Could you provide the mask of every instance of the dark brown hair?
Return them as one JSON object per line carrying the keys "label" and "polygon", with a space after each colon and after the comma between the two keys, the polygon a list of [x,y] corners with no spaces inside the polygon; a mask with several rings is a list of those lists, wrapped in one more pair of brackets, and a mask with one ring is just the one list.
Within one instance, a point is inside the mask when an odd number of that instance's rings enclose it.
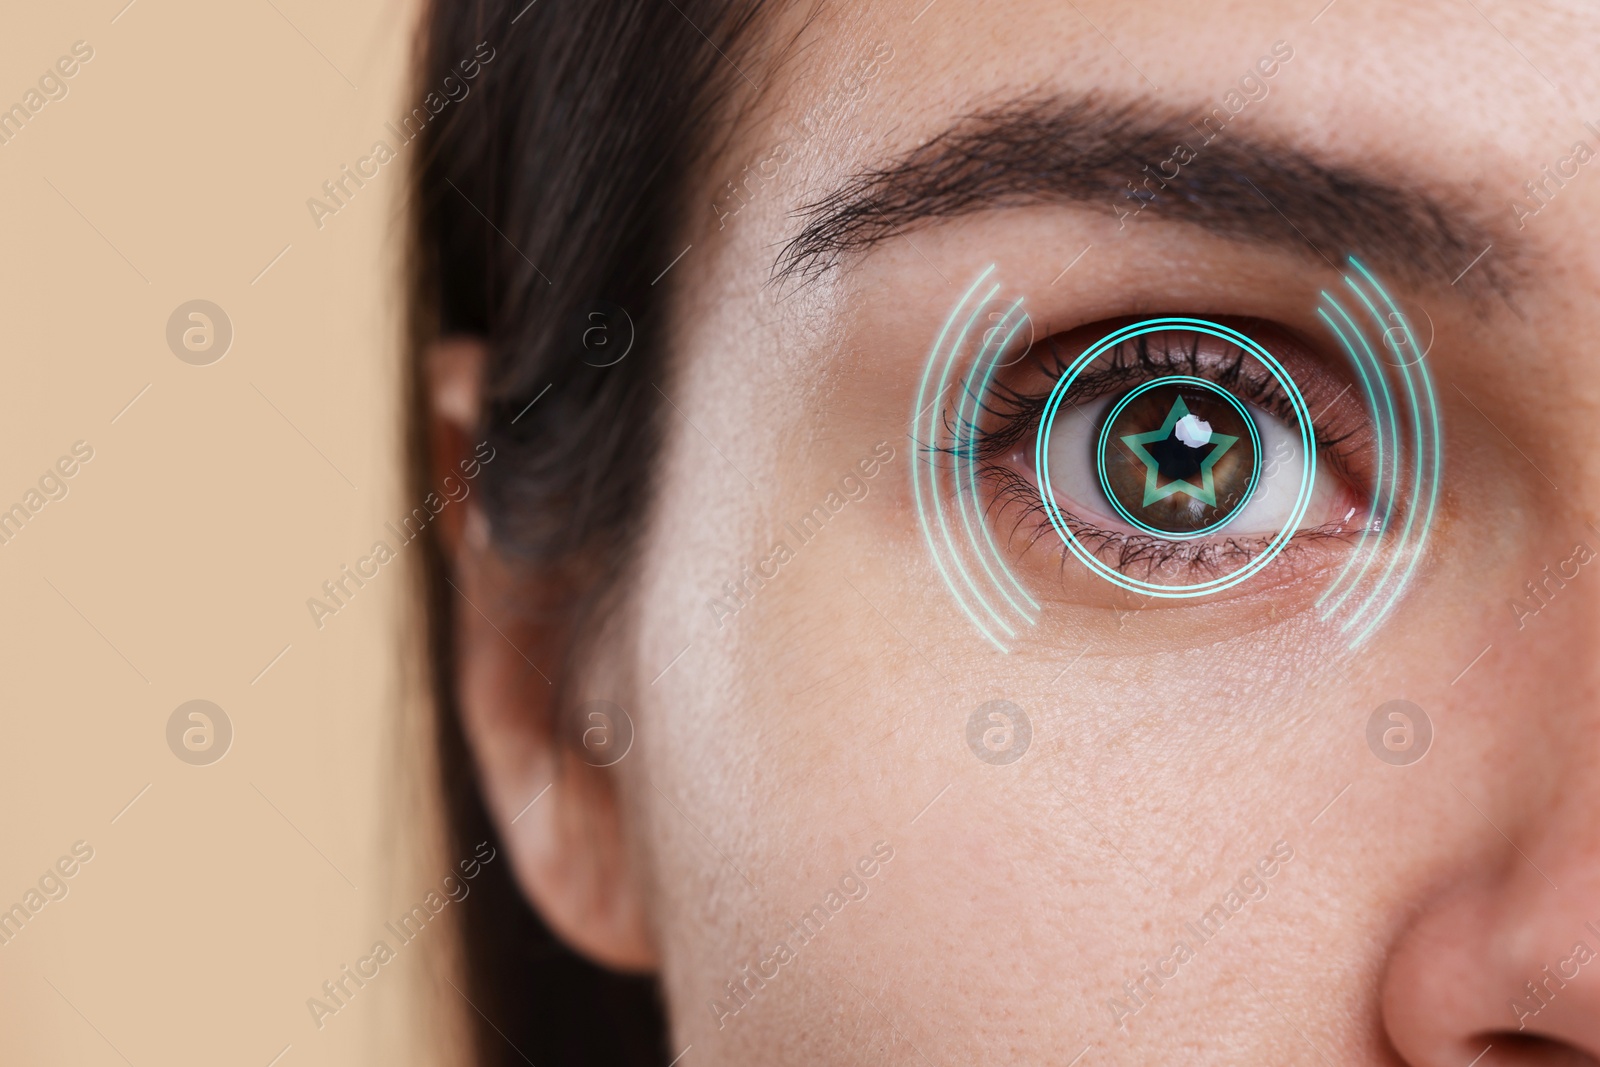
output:
{"label": "dark brown hair", "polygon": [[[576,590],[560,629],[575,634],[612,589],[648,498],[661,406],[652,386],[666,357],[659,336],[667,287],[650,284],[677,251],[672,246],[684,224],[684,177],[728,121],[729,81],[742,77],[729,58],[755,18],[762,0],[435,0],[423,18],[418,53],[418,122],[410,220],[410,492],[417,500],[432,489],[423,361],[429,343],[451,335],[475,335],[488,345],[478,437],[496,450],[478,485],[497,551],[545,574],[561,574]],[[659,994],[652,979],[622,977],[589,964],[558,942],[522,897],[505,862],[486,865],[460,917],[467,1015],[479,1064],[665,1064],[669,1058]],[[439,772],[451,855],[468,855],[480,840],[500,844],[481,797],[459,720],[452,646],[457,597],[448,580],[448,564],[430,529],[423,544],[422,588]],[[584,333],[596,300],[624,309],[637,335],[628,357],[609,367],[585,361]],[[563,691],[576,647],[543,666]]]}

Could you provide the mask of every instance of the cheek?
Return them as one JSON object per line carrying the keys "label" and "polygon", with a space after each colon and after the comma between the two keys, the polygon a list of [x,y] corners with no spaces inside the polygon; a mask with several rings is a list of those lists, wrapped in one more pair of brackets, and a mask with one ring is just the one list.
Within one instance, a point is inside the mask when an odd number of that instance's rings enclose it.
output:
{"label": "cheek", "polygon": [[[637,804],[640,847],[651,870],[653,919],[663,939],[663,979],[678,1036],[711,1063],[769,1062],[776,1042],[799,1062],[859,1063],[860,1050],[809,1016],[807,1007],[865,980],[859,953],[893,956],[883,916],[918,897],[896,881],[913,795],[921,808],[946,783],[926,760],[940,745],[914,728],[888,747],[873,744],[936,695],[937,682],[842,578],[848,577],[874,601],[884,595],[858,572],[896,560],[874,548],[873,531],[898,520],[900,460],[890,462],[863,500],[848,502],[805,542],[789,531],[880,438],[852,440],[796,469],[761,462],[761,430],[742,426],[733,437],[752,443],[736,462],[757,484],[782,488],[754,494],[735,473],[725,492],[706,493],[706,480],[729,472],[699,438],[669,443],[654,529],[641,563],[636,674],[642,692],[635,756],[622,766]],[[882,838],[897,854],[864,884],[867,896],[844,904],[807,945],[791,931]],[[774,540],[784,540],[793,553],[720,628],[705,603],[750,564],[771,557]],[[710,1006],[747,965],[757,974],[782,941],[798,956],[752,996],[752,1003],[719,1029]]]}
{"label": "cheek", "polygon": [[[1062,689],[1049,686],[1083,646],[1001,664],[976,645],[963,619],[952,614],[922,554],[898,462],[889,466],[867,500],[843,509],[718,631],[702,601],[810,500],[842,455],[815,457],[813,476],[778,479],[801,488],[770,502],[766,520],[741,525],[668,479],[658,522],[674,536],[651,538],[640,583],[638,761],[626,763],[663,951],[663,980],[678,1039],[714,1064],[761,1062],[778,1043],[798,1062],[872,1063],[846,1028],[817,1027],[811,1010],[857,987],[874,999],[889,991],[925,1027],[937,1019],[941,1051],[950,1062],[985,1057],[986,1005],[1006,1003],[1021,1016],[1055,1021],[1012,1036],[1030,1062],[1048,1062],[1055,1027],[1094,1028],[1107,991],[1138,971],[1146,916],[1169,906],[1110,851],[1089,825],[1121,827],[1118,846],[1136,850],[1139,867],[1160,875],[1168,841],[1188,836],[1179,818],[1186,789],[1203,784],[1182,775],[1141,779],[1142,796],[1162,817],[1121,811],[1129,795],[1116,778],[1160,763],[1168,744],[1197,746],[1211,758],[1222,739],[1209,735],[1224,699],[1209,687],[1192,691],[1194,719],[1161,715],[1145,698],[1162,690],[1160,665],[1146,674],[1121,663],[1093,662]],[[1015,764],[990,763],[974,754],[967,721],[973,709],[1002,695],[1017,701],[1032,719],[1032,745]],[[804,945],[793,929],[880,838],[894,849],[859,901],[848,902]],[[726,985],[759,973],[781,941],[799,957],[748,995],[749,1006],[719,1020],[716,1002],[732,1010]],[[1239,811],[1221,806],[1218,835],[1238,830]],[[1106,741],[1119,733],[1114,773],[1105,766]]]}

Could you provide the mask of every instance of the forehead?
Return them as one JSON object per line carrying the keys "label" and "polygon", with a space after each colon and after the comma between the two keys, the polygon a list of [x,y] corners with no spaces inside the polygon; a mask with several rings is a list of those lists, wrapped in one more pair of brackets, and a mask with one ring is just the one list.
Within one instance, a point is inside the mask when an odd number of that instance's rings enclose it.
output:
{"label": "forehead", "polygon": [[[757,85],[758,104],[745,110],[727,154],[712,169],[713,188],[753,184],[749,172],[770,148],[783,146],[781,187],[791,207],[938,134],[963,115],[1018,99],[1054,95],[1152,103],[1198,116],[1245,98],[1242,116],[1252,131],[1335,160],[1359,161],[1444,184],[1470,185],[1502,200],[1585,132],[1582,102],[1600,96],[1600,76],[1580,42],[1600,40],[1600,7],[1544,4],[1503,11],[1496,5],[1420,1],[1397,5],[1358,0],[1290,4],[1265,0],[1223,3],[1087,0],[884,0],[880,2],[791,7],[763,32],[764,44],[738,88]],[[1272,63],[1275,44],[1293,60]]]}
{"label": "forehead", "polygon": [[[1367,0],[1313,0],[1312,4],[1257,0],[1197,4],[1180,0],[881,0],[830,5],[777,33],[805,41],[785,70],[813,84],[869,43],[888,42],[897,54],[883,85],[915,92],[896,99],[910,110],[936,115],[967,108],[984,92],[1101,87],[1115,91],[1218,96],[1278,39],[1290,43],[1303,61],[1294,80],[1307,101],[1321,95],[1326,120],[1340,116],[1342,103],[1380,99],[1404,113],[1426,113],[1441,106],[1453,109],[1451,127],[1492,111],[1497,119],[1475,130],[1484,136],[1524,123],[1530,114],[1569,111],[1576,101],[1593,98],[1597,81],[1580,42],[1596,40],[1600,14],[1593,6],[1534,4],[1503,12],[1498,5],[1417,0],[1400,6]],[[1393,86],[1405,86],[1404,99],[1384,95]]]}

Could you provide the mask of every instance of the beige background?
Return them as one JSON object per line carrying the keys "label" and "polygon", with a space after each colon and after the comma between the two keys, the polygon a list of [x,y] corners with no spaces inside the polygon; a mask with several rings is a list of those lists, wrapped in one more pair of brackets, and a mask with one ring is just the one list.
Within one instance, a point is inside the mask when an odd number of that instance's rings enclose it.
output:
{"label": "beige background", "polygon": [[[75,841],[88,841],[95,855],[0,953],[0,1061],[8,1063],[306,1065],[364,1063],[404,1047],[412,981],[427,973],[419,947],[407,949],[319,1032],[304,1002],[372,946],[397,899],[419,896],[432,878],[400,865],[391,842],[419,838],[414,786],[401,769],[394,738],[401,688],[395,667],[408,577],[391,564],[319,633],[304,603],[401,513],[396,460],[398,209],[407,149],[319,232],[305,203],[407,108],[413,5],[303,0],[95,0],[9,6],[0,43],[0,106],[16,102],[75,41],[88,41],[95,55],[0,153],[6,224],[0,293],[6,349],[0,404],[0,508],[16,503],[77,439],[89,442],[95,456],[0,554],[4,729],[0,752],[0,908],[14,904]],[[188,366],[167,349],[166,320],[178,304],[199,297],[220,304],[234,325],[232,348],[212,366]],[[185,765],[167,747],[166,721],[178,704],[201,697],[219,704],[235,727],[231,750],[212,766]]]}

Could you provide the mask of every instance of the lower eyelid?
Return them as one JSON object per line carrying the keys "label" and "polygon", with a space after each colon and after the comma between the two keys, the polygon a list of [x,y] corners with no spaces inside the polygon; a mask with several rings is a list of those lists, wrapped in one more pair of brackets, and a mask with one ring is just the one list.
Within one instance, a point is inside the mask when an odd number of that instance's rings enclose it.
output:
{"label": "lower eyelid", "polygon": [[[1001,485],[1014,503],[1024,503],[1037,511],[1040,518],[1048,522],[1031,459],[1031,450],[1016,449],[1003,460],[980,467],[980,476],[998,489]],[[1108,537],[1125,537],[1177,545],[1214,542],[1224,540],[1239,542],[1254,540],[1264,542],[1271,539],[1271,533],[1217,534],[1212,537],[1186,541],[1160,539],[1128,527],[1113,516],[1102,512],[1085,516],[1082,501],[1060,501],[1056,502],[1065,517]],[[1324,536],[1343,533],[1356,534],[1366,525],[1371,511],[1369,502],[1361,500],[1348,485],[1338,482],[1328,487],[1334,490],[1322,512],[1330,521],[1301,527],[1296,534],[1318,534]],[[1325,476],[1319,479],[1319,484],[1326,484],[1330,479]]]}
{"label": "lower eyelid", "polygon": [[[1057,501],[1060,514],[1074,534],[1097,558],[1132,578],[1147,578],[1157,567],[1181,566],[1202,572],[1224,572],[1246,564],[1267,548],[1275,535],[1268,533],[1229,533],[1225,530],[1201,539],[1168,540],[1135,530],[1097,508],[1089,515],[1080,501]],[[1065,570],[1075,564],[1045,510],[1032,461],[1032,449],[1023,445],[980,465],[980,474],[994,495],[993,518],[1003,531],[1022,542],[1024,555],[1043,542]],[[1318,509],[1323,522],[1303,526],[1291,536],[1269,570],[1283,578],[1337,561],[1338,552],[1353,544],[1370,519],[1368,506],[1340,475],[1319,469]]]}
{"label": "lower eyelid", "polygon": [[[1099,558],[1131,577],[1146,577],[1157,567],[1179,565],[1202,571],[1225,571],[1247,563],[1263,550],[1268,538],[1216,537],[1193,541],[1168,541],[1134,531],[1120,531],[1102,527],[1075,515],[1063,513],[1075,536]],[[988,511],[1016,553],[1023,557],[1041,549],[1067,582],[1075,572],[1092,579],[1096,590],[1105,588],[1104,583],[1079,566],[1067,550],[1045,510],[1034,479],[1009,465],[997,463],[980,468],[980,475],[993,494]],[[1366,521],[1366,509],[1355,506],[1352,525],[1303,528],[1291,537],[1263,576],[1277,579],[1255,584],[1255,590],[1265,590],[1276,584],[1332,567],[1360,536]]]}

